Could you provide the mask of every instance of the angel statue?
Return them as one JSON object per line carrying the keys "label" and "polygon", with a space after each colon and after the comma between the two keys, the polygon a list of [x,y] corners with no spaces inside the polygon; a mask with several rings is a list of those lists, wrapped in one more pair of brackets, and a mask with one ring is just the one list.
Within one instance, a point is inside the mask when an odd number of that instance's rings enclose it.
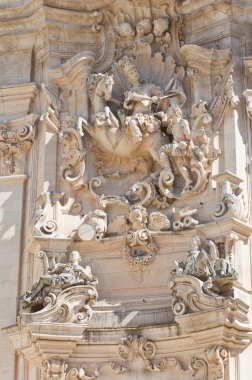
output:
{"label": "angel statue", "polygon": [[32,286],[31,290],[26,292],[22,298],[22,300],[26,307],[36,304],[36,299],[42,302],[49,293],[52,293],[56,295],[60,293],[62,290],[75,285],[96,285],[98,282],[97,278],[93,275],[89,266],[87,266],[84,268],[80,265],[81,257],[78,251],[72,251],[69,255],[69,263],[57,263],[53,269],[48,271],[48,273],[40,277],[38,281]]}

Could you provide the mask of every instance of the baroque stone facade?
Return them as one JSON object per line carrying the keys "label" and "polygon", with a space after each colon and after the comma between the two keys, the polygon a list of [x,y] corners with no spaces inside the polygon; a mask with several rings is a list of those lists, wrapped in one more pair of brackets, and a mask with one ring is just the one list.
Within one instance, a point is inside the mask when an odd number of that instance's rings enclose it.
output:
{"label": "baroque stone facade", "polygon": [[252,278],[251,253],[252,213],[251,125],[252,113],[252,7],[249,0],[84,0],[2,0],[0,7],[0,63],[1,73],[0,127],[1,275],[1,379],[6,380],[154,379],[187,380],[251,380],[252,336],[251,311]]}

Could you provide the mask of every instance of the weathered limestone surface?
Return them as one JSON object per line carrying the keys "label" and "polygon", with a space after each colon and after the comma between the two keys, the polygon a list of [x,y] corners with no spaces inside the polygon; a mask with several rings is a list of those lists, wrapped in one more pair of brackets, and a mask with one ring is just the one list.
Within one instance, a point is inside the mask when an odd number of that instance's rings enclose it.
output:
{"label": "weathered limestone surface", "polygon": [[0,6],[0,230],[1,251],[0,282],[1,289],[0,334],[1,380],[145,379],[200,380],[250,380],[252,369],[252,336],[251,311],[252,277],[251,268],[252,198],[251,138],[252,102],[252,3],[248,0],[123,0],[2,0]]}

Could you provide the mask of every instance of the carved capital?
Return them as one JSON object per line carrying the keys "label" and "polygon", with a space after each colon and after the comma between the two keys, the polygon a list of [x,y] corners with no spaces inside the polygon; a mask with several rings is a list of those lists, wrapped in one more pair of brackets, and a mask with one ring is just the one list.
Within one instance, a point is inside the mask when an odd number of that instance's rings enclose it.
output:
{"label": "carved capital", "polygon": [[228,360],[228,350],[221,346],[210,346],[205,352],[205,357],[208,369],[208,375],[207,379],[210,380],[224,380],[225,372],[225,366]]}
{"label": "carved capital", "polygon": [[4,176],[20,174],[24,174],[25,170],[25,166],[27,155],[27,153],[30,149],[32,145],[34,137],[34,126],[37,116],[33,114],[26,117],[26,118],[10,121],[0,125],[0,176]]}
{"label": "carved capital", "polygon": [[44,380],[66,380],[66,377],[68,365],[63,359],[55,357],[44,361],[43,366]]}

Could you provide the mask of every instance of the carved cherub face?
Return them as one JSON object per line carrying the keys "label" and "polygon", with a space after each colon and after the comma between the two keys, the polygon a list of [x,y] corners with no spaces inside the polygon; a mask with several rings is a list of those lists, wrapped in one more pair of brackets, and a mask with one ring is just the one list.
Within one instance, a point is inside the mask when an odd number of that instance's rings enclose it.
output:
{"label": "carved cherub face", "polygon": [[135,31],[131,24],[127,22],[124,22],[120,24],[118,28],[118,32],[121,37],[131,37],[135,35]]}
{"label": "carved cherub face", "polygon": [[140,80],[139,74],[137,70],[133,65],[127,72],[127,78],[130,84],[135,85],[139,83],[139,78]]}
{"label": "carved cherub face", "polygon": [[81,262],[81,257],[78,251],[72,251],[69,255],[69,259],[70,263],[77,264],[79,264],[80,260]]}
{"label": "carved cherub face", "polygon": [[155,36],[159,37],[161,36],[168,30],[169,26],[169,20],[166,18],[160,18],[155,20],[154,21],[154,27],[153,32]]}
{"label": "carved cherub face", "polygon": [[137,225],[137,226],[146,224],[147,222],[147,214],[146,210],[142,207],[141,206],[137,206],[131,210],[131,211],[129,215],[129,219],[132,224],[133,225]]}
{"label": "carved cherub face", "polygon": [[149,34],[151,32],[152,26],[151,21],[148,19],[143,19],[139,21],[136,26],[137,35],[139,36],[143,36]]}

